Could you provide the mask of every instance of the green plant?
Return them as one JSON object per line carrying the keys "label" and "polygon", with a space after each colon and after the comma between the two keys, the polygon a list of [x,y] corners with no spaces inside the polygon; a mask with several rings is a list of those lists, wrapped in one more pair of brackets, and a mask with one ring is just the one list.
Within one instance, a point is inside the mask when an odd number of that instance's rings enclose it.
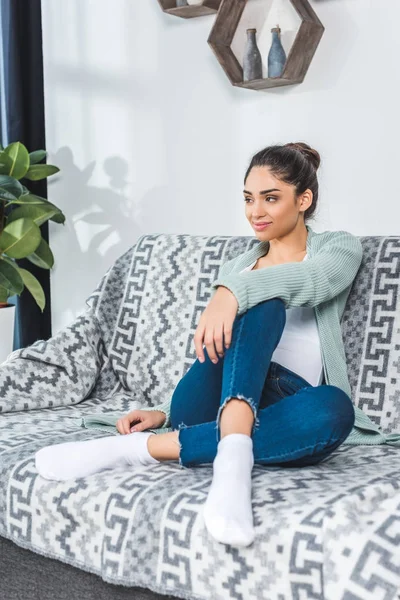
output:
{"label": "green plant", "polygon": [[26,258],[32,263],[44,269],[51,269],[54,263],[54,258],[50,247],[42,237],[40,226],[48,220],[63,224],[66,218],[61,210],[44,198],[31,193],[20,180],[38,181],[59,172],[59,167],[46,164],[39,164],[46,156],[46,151],[40,150],[29,153],[26,147],[20,142],[13,142],[4,149],[0,144],[0,304],[5,303],[12,295],[20,295],[26,286],[42,311],[45,306],[45,297],[42,286],[34,275],[17,264],[18,259]]}

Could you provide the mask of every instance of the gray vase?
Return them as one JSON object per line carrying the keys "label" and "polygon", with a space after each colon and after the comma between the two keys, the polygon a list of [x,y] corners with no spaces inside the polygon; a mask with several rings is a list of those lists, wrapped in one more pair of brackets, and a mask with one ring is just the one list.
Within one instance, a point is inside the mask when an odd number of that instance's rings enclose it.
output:
{"label": "gray vase", "polygon": [[281,30],[277,24],[277,27],[271,29],[272,35],[272,42],[270,50],[268,56],[268,77],[281,77],[286,61],[286,55],[283,47],[281,43],[280,36]]}
{"label": "gray vase", "polygon": [[246,29],[247,33],[247,41],[244,54],[243,65],[243,77],[244,81],[262,78],[262,62],[261,55],[256,42],[256,28]]}
{"label": "gray vase", "polygon": [[188,6],[187,0],[176,0],[176,6],[179,7],[183,7]]}

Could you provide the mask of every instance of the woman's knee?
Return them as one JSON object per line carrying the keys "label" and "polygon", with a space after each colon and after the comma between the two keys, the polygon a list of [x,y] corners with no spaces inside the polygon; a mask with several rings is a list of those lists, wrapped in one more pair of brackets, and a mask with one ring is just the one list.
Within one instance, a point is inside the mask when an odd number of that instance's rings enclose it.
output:
{"label": "woman's knee", "polygon": [[[260,302],[249,309],[244,313],[242,313],[241,318],[245,313],[250,313],[254,315],[257,315],[257,319],[260,319],[259,323],[263,323],[267,324],[275,321],[275,320],[280,318],[281,320],[282,327],[284,327],[286,322],[286,307],[284,302],[281,298],[277,297]],[[271,316],[273,316],[274,321],[271,321]],[[259,317],[260,312],[264,316]],[[267,318],[264,317],[265,313],[267,313]]]}
{"label": "woman's knee", "polygon": [[354,406],[350,397],[339,387],[332,385],[322,385],[323,395],[323,405],[325,418],[331,425],[335,425],[335,430],[338,426],[343,429],[343,432],[346,437],[354,425],[355,419],[355,415]]}
{"label": "woman's knee", "polygon": [[286,311],[286,307],[284,301],[279,297],[275,297],[260,302],[254,306],[250,309],[248,310],[252,310],[255,308],[264,309],[269,308],[267,309],[272,310],[285,313]]}

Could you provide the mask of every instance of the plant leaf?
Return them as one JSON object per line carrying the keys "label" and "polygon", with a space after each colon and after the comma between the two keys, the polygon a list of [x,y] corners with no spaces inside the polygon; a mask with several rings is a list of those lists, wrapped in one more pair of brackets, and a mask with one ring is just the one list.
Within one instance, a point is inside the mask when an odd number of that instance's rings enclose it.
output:
{"label": "plant leaf", "polygon": [[8,299],[13,295],[11,292],[2,286],[0,286],[0,303],[8,303]]}
{"label": "plant leaf", "polygon": [[25,258],[36,250],[40,243],[41,237],[41,233],[37,224],[30,219],[20,218],[6,226],[0,236],[0,250],[12,258]]}
{"label": "plant leaf", "polygon": [[39,150],[29,153],[30,161],[31,166],[40,162],[47,156],[47,152],[44,150]]}
{"label": "plant leaf", "polygon": [[50,220],[58,224],[64,224],[65,220],[66,219],[64,213],[63,215],[62,211],[58,211],[60,212],[55,213],[55,215],[50,218]]}
{"label": "plant leaf", "polygon": [[9,175],[13,165],[13,161],[4,151],[0,151],[0,174],[3,175]]}
{"label": "plant leaf", "polygon": [[39,226],[40,226],[54,216],[59,211],[50,206],[44,204],[42,205],[29,205],[21,206],[15,209],[8,215],[7,220],[7,224],[15,221],[21,218],[27,218],[31,219]]}
{"label": "plant leaf", "polygon": [[43,312],[46,303],[45,299],[45,295],[42,287],[38,280],[27,270],[22,268],[18,268],[19,272],[24,284],[29,291],[32,295],[42,312]]}
{"label": "plant leaf", "polygon": [[23,206],[27,205],[30,206],[35,205],[39,206],[41,204],[46,204],[46,200],[45,199],[40,197],[41,196],[36,196],[33,194],[24,194],[18,198],[8,203],[8,206],[11,206],[11,204],[18,204],[19,206]]}
{"label": "plant leaf", "polygon": [[7,201],[13,201],[17,199],[22,195],[23,189],[20,183],[12,177],[5,175],[0,174],[0,199]]}
{"label": "plant leaf", "polygon": [[24,206],[28,205],[37,206],[45,206],[52,207],[55,212],[54,216],[50,217],[50,220],[54,221],[54,222],[63,224],[65,221],[65,216],[61,210],[55,205],[50,202],[46,199],[36,195],[32,194],[25,194],[18,199],[14,201],[8,203],[8,205],[17,205]]}
{"label": "plant leaf", "polygon": [[32,165],[28,170],[25,175],[27,179],[35,181],[43,179],[48,177],[56,173],[60,170],[57,166],[44,164],[42,165]]}
{"label": "plant leaf", "polygon": [[0,285],[0,303],[7,303],[8,298],[13,295],[7,289]]}
{"label": "plant leaf", "polygon": [[24,286],[23,279],[18,271],[18,267],[12,266],[7,262],[0,259],[0,285],[9,291],[11,295],[16,294],[20,295],[23,290]]}
{"label": "plant leaf", "polygon": [[29,154],[25,146],[20,142],[15,142],[10,144],[5,148],[4,153],[11,158],[12,162],[11,169],[8,174],[18,180],[25,176],[28,170],[30,165],[30,161]]}
{"label": "plant leaf", "polygon": [[29,261],[38,266],[45,269],[49,269],[53,267],[54,261],[54,257],[52,252],[49,246],[46,241],[42,238],[38,247],[33,253],[26,257]]}

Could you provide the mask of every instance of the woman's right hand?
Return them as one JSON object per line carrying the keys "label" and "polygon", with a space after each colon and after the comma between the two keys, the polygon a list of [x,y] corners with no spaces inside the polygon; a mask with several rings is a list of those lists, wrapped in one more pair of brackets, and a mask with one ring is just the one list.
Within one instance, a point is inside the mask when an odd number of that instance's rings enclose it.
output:
{"label": "woman's right hand", "polygon": [[117,430],[122,434],[126,434],[133,433],[137,431],[143,431],[147,429],[154,429],[162,426],[166,419],[166,415],[164,412],[156,410],[155,411],[141,410],[133,410],[123,417],[119,418],[116,424]]}

